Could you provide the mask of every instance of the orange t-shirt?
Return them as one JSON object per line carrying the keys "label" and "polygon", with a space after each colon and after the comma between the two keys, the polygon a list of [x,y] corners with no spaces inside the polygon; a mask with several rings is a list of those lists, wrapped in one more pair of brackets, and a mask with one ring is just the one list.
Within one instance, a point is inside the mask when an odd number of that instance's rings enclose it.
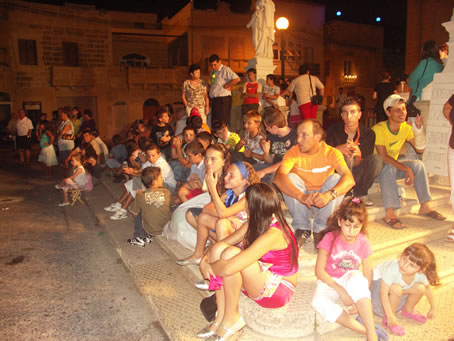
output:
{"label": "orange t-shirt", "polygon": [[309,191],[315,190],[319,190],[329,176],[335,172],[335,170],[341,166],[347,167],[342,153],[337,149],[325,144],[325,142],[321,142],[320,147],[317,153],[313,155],[309,155],[301,153],[298,144],[294,146],[284,155],[281,166],[282,170],[294,173],[301,177]]}

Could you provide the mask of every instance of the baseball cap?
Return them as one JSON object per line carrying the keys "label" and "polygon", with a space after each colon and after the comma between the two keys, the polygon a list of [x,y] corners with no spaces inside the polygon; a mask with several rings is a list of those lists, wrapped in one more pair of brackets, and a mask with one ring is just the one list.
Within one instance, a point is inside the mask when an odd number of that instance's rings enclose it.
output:
{"label": "baseball cap", "polygon": [[189,117],[197,116],[201,117],[201,115],[197,107],[196,107],[192,108],[192,109],[190,113],[190,116]]}
{"label": "baseball cap", "polygon": [[403,97],[397,94],[393,94],[389,96],[384,100],[383,105],[384,110],[386,111],[388,107],[392,107],[396,105],[400,101],[406,102],[406,99]]}

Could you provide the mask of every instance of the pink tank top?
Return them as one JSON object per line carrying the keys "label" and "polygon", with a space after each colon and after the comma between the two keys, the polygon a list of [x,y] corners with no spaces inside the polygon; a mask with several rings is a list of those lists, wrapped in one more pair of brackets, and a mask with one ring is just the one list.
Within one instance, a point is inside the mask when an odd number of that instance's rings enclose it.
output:
{"label": "pink tank top", "polygon": [[[260,261],[265,263],[272,264],[272,265],[269,269],[272,273],[286,277],[295,274],[298,270],[298,262],[292,266],[292,242],[295,246],[297,256],[298,254],[298,246],[294,235],[291,231],[290,235],[291,237],[291,241],[285,249],[277,250],[271,250],[261,257]],[[277,221],[273,221],[269,228],[277,228],[282,230],[282,228]]]}

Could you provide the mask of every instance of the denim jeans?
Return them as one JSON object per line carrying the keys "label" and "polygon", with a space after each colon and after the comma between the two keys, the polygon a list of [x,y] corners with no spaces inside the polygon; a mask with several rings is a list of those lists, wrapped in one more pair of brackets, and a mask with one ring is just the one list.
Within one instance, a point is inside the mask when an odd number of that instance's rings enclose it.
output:
{"label": "denim jeans", "polygon": [[[405,173],[391,165],[386,164],[378,177],[381,189],[382,198],[384,207],[398,209],[400,208],[400,203],[398,191],[397,180],[405,178]],[[399,162],[409,167],[414,175],[414,183],[419,203],[421,204],[431,200],[432,199],[430,193],[427,174],[423,162],[419,160],[399,160]]]}
{"label": "denim jeans", "polygon": [[174,173],[174,177],[176,181],[185,182],[186,182],[188,177],[189,177],[191,169],[182,165],[178,160],[173,160],[169,163]]}
{"label": "denim jeans", "polygon": [[366,196],[370,187],[371,187],[377,177],[380,173],[383,167],[383,160],[381,156],[377,154],[373,154],[368,157],[360,161],[359,165],[353,167],[352,172],[355,181],[355,185],[353,189],[355,197],[359,197]]}
{"label": "denim jeans", "polygon": [[[328,218],[342,201],[343,199],[343,195],[338,196],[336,199],[332,200],[325,206],[321,208],[315,207],[310,208],[296,199],[285,194],[283,194],[285,202],[293,219],[292,225],[295,231],[298,229],[307,230],[311,231],[311,226],[310,219],[314,217],[313,230],[315,234],[321,231],[326,227]],[[307,190],[304,182],[296,173],[289,173],[287,176],[294,186],[305,194],[318,192],[325,193],[334,187],[339,181],[341,177],[339,174],[335,173],[329,176],[319,190],[313,190],[311,191]]]}
{"label": "denim jeans", "polygon": [[[253,166],[254,170],[257,172],[261,170],[265,169],[272,166],[272,164],[266,163],[255,163]],[[275,172],[271,173],[269,173],[264,176],[261,180],[261,182],[269,184],[272,184],[274,179]]]}

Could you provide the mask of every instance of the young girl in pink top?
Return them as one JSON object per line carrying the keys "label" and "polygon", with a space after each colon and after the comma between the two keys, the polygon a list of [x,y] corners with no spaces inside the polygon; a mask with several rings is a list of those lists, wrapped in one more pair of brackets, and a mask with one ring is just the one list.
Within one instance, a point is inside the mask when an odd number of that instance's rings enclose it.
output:
{"label": "young girl in pink top", "polygon": [[241,291],[261,306],[267,308],[277,308],[286,305],[292,297],[296,286],[298,266],[298,247],[293,233],[285,221],[277,194],[271,186],[263,183],[257,183],[248,187],[246,193],[247,211],[249,215],[249,221],[245,223],[231,235],[211,247],[201,262],[200,269],[203,276],[210,279],[210,290],[216,290],[217,314],[215,319],[212,323],[197,334],[198,337],[213,340],[226,340],[245,326],[245,322],[238,312],[238,304]]}
{"label": "young girl in pink top", "polygon": [[[367,222],[367,212],[364,204],[356,197],[343,202],[328,220],[326,229],[317,236],[318,242],[318,254],[315,269],[315,273],[318,278],[312,302],[313,308],[326,320],[332,323],[336,322],[356,332],[367,336],[367,340],[388,340],[388,335],[382,328],[374,326],[370,292],[369,288],[372,282],[372,269],[369,260],[372,250],[368,240],[366,228]],[[348,311],[336,302],[340,297]],[[350,315],[360,313],[356,320]]]}

